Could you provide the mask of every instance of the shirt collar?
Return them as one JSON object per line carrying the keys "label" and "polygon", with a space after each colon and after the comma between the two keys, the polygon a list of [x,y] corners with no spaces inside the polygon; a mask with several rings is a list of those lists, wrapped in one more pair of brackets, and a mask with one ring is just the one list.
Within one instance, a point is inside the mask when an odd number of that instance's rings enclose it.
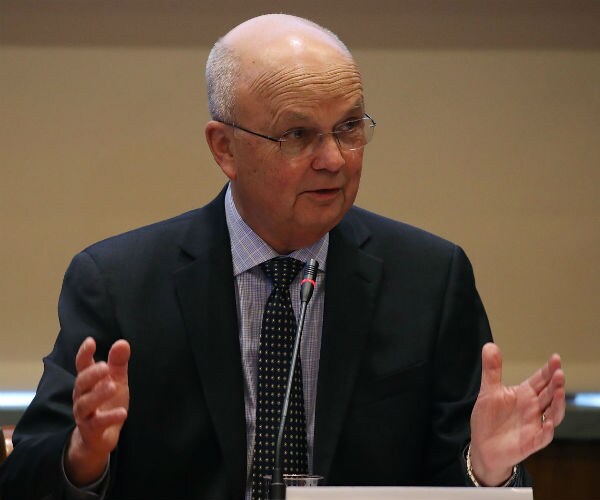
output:
{"label": "shirt collar", "polygon": [[[227,225],[230,237],[233,266],[233,275],[236,276],[266,261],[280,255],[266,243],[247,225],[238,212],[234,202],[231,190],[231,186],[229,183],[225,198],[225,209]],[[325,271],[329,239],[329,232],[311,246],[293,251],[289,256],[306,263],[311,257],[319,262],[319,271]]]}

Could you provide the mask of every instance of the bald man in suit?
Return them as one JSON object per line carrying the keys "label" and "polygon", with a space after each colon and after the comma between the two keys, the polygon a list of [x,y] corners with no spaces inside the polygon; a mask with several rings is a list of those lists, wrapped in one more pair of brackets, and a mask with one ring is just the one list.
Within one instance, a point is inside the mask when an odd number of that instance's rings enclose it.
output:
{"label": "bald man in suit", "polygon": [[366,112],[360,72],[348,49],[332,33],[304,19],[283,15],[265,15],[242,23],[217,42],[206,65],[211,120],[206,127],[207,143],[229,182],[215,200],[198,210],[100,242],[78,254],[67,271],[59,304],[61,330],[33,402],[16,428],[14,453],[0,470],[0,484],[5,498],[252,498],[251,474],[256,414],[256,354],[261,328],[253,312],[262,308],[257,292],[271,286],[259,269],[263,261],[287,255],[302,261],[315,256],[322,263],[302,345],[309,467],[329,485],[524,485],[528,480],[519,462],[549,443],[564,414],[564,377],[557,354],[520,386],[502,386],[500,350],[494,344],[468,259],[458,246],[418,229],[354,207],[364,152],[376,123]]}

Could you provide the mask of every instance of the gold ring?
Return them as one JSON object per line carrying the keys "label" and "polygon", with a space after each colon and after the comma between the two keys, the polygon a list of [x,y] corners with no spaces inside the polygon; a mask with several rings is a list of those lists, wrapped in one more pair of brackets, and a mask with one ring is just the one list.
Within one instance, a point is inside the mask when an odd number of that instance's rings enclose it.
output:
{"label": "gold ring", "polygon": [[546,415],[544,414],[546,413],[542,413],[541,418],[541,423],[544,424],[547,419]]}

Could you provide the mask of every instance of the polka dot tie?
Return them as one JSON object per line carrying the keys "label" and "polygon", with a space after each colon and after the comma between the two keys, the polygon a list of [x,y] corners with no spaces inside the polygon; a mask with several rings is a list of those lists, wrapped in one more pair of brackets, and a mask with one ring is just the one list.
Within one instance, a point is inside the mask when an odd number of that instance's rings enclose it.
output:
{"label": "polka dot tie", "polygon": [[[289,285],[303,266],[302,262],[289,257],[273,259],[262,264],[262,269],[273,282],[273,287],[266,304],[262,322],[259,351],[256,421],[256,430],[252,471],[252,500],[263,500],[268,497],[268,493],[264,488],[264,474],[271,474],[274,464],[275,450],[282,405],[285,393],[296,329],[296,320],[292,306]],[[307,462],[306,423],[300,358],[299,357],[293,377],[293,383],[285,428],[281,455],[283,472],[287,474],[307,474]]]}

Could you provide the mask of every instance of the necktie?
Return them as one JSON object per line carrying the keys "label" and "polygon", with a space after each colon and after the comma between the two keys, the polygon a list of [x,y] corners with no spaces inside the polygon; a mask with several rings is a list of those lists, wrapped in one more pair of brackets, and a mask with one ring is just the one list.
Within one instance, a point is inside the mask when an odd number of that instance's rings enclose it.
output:
{"label": "necktie", "polygon": [[[264,490],[264,474],[272,474],[281,409],[285,393],[296,328],[296,321],[291,301],[289,286],[298,272],[303,266],[302,262],[289,257],[273,259],[262,264],[262,269],[273,282],[273,287],[264,310],[259,344],[256,430],[252,471],[252,500],[263,500],[268,493]],[[283,470],[285,474],[307,474],[307,466],[306,423],[300,357],[293,375],[293,383],[281,454]]]}

